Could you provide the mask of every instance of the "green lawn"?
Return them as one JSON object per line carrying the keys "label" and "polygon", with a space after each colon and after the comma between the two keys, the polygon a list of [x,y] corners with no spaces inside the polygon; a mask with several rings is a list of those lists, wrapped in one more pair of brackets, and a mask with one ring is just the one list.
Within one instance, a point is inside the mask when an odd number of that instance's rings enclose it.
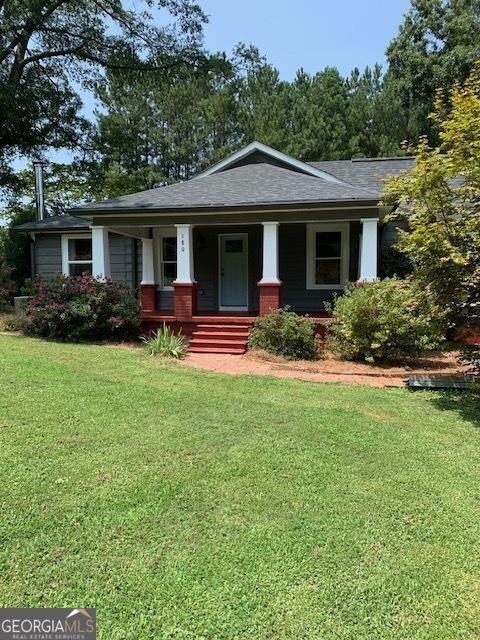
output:
{"label": "green lawn", "polygon": [[234,377],[200,372],[178,365],[165,366],[139,352],[100,346],[71,346],[0,335],[0,436],[1,440],[0,529],[0,606],[96,606],[99,639],[256,639],[478,639],[480,632],[480,397],[309,383],[259,377]]}

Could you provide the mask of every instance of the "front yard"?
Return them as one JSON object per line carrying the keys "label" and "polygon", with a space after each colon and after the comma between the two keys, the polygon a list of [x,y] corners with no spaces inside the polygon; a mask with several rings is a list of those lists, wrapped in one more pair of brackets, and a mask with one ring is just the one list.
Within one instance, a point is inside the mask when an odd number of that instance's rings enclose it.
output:
{"label": "front yard", "polygon": [[104,640],[137,639],[356,639],[473,639],[480,636],[480,397],[444,393],[315,384],[262,377],[230,376],[198,371],[178,365],[165,366],[140,351],[101,346],[65,345],[13,336],[0,335],[0,436],[1,440],[0,607],[50,606],[97,607],[98,637]]}

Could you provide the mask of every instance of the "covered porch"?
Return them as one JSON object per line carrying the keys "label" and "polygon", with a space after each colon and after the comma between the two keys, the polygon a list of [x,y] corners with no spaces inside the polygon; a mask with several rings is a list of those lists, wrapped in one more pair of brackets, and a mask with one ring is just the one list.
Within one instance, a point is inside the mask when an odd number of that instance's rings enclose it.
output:
{"label": "covered porch", "polygon": [[285,305],[299,313],[307,314],[320,320],[329,317],[325,305],[341,292],[348,281],[369,281],[377,278],[378,210],[345,211],[342,217],[314,215],[300,221],[291,219],[265,219],[260,221],[230,222],[223,217],[208,222],[200,220],[170,224],[149,224],[133,226],[127,223],[108,226],[93,223],[92,229],[93,274],[99,277],[110,277],[108,242],[109,231],[139,239],[138,263],[141,301],[145,326],[153,327],[165,321],[176,324],[187,330],[202,322],[230,324],[241,318],[243,323],[251,324],[256,316]]}

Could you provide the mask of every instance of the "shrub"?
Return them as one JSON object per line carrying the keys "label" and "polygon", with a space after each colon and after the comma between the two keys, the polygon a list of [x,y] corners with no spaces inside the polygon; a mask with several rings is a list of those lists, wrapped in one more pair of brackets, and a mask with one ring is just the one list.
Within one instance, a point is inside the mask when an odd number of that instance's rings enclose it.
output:
{"label": "shrub", "polygon": [[163,323],[163,327],[158,329],[149,336],[145,336],[141,338],[149,355],[153,356],[158,355],[178,359],[185,355],[187,348],[185,339],[183,335],[174,333],[170,327]]}
{"label": "shrub", "polygon": [[461,348],[460,360],[466,365],[470,366],[471,373],[476,375],[480,375],[480,345],[467,345]]}
{"label": "shrub", "polygon": [[250,334],[248,343],[250,348],[260,348],[272,354],[279,355],[291,360],[308,359],[315,359],[317,354],[318,338],[315,334],[315,322],[310,318],[298,315],[286,308],[273,310],[266,315],[256,318],[254,325]]}
{"label": "shrub", "polygon": [[20,289],[20,294],[23,296],[33,296],[39,294],[40,286],[42,282],[40,278],[37,276],[33,278],[27,278],[24,282]]}
{"label": "shrub", "polygon": [[0,312],[6,312],[11,311],[12,307],[13,299],[16,289],[16,285],[13,276],[13,268],[9,267],[0,256]]}
{"label": "shrub", "polygon": [[23,327],[24,319],[24,315],[17,315],[13,314],[8,316],[7,316],[0,319],[0,330],[8,332],[15,332],[22,331]]}
{"label": "shrub", "polygon": [[333,314],[333,320],[327,340],[327,346],[330,350],[347,359],[354,360],[364,359],[369,362],[380,360],[397,360],[402,358],[419,356],[425,350],[436,347],[443,338],[445,327],[445,315],[426,290],[421,290],[408,281],[392,279],[370,283],[354,284],[348,285],[344,295],[336,299]]}
{"label": "shrub", "polygon": [[101,282],[86,273],[78,276],[55,276],[49,283],[41,283],[37,294],[30,299],[26,311],[24,323],[24,330],[26,334],[69,341],[78,341],[90,339],[120,339],[137,336],[140,327],[141,309],[131,290],[120,283],[112,281]]}

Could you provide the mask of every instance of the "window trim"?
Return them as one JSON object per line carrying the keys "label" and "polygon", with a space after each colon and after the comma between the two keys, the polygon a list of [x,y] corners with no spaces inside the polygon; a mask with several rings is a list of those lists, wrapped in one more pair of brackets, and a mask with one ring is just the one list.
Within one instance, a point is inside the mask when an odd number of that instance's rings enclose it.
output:
{"label": "window trim", "polygon": [[[344,288],[349,279],[350,239],[350,223],[319,223],[317,224],[307,224],[307,228],[306,241],[307,245],[306,249],[306,288],[309,290],[319,290],[342,289]],[[315,265],[316,257],[315,253],[316,245],[316,232],[341,232],[341,282],[334,284],[315,284]]]}
{"label": "window trim", "polygon": [[[157,289],[164,291],[173,291],[175,287],[163,284],[163,266],[164,262],[169,263],[173,263],[173,261],[163,261],[163,238],[168,237],[175,238],[177,241],[177,230],[174,226],[166,228],[158,228],[154,230],[155,238],[155,246],[156,250],[155,252],[157,257],[156,264],[157,275],[156,280],[158,284]],[[178,272],[178,252],[177,255],[177,259],[175,262]]]}
{"label": "window trim", "polygon": [[[62,272],[66,276],[70,276],[70,272],[69,268],[70,264],[84,264],[92,266],[92,273],[93,271],[93,247],[92,234],[88,232],[84,233],[62,234],[61,239]],[[92,242],[92,260],[69,260],[68,245],[68,241],[72,239],[90,239]]]}

